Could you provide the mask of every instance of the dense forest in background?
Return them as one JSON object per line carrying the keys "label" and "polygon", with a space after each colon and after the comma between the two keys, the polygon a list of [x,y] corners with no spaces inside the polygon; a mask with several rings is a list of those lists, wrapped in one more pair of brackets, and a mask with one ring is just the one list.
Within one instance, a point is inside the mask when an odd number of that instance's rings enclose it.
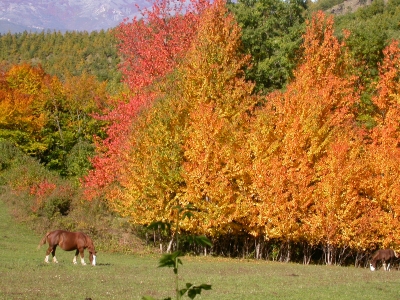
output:
{"label": "dense forest in background", "polygon": [[6,66],[10,66],[24,62],[36,66],[41,65],[47,74],[57,76],[60,80],[64,80],[68,76],[78,76],[84,74],[94,75],[100,81],[106,81],[111,85],[120,83],[121,79],[121,74],[118,70],[119,58],[117,48],[117,42],[111,29],[110,31],[76,32],[69,32],[63,33],[54,31],[50,31],[38,33],[26,32],[15,34],[10,33],[1,35],[0,42],[0,62]]}
{"label": "dense forest in background", "polygon": [[[346,263],[348,258],[360,262],[377,246],[399,246],[394,233],[398,223],[398,203],[396,178],[398,174],[398,146],[392,147],[398,125],[395,112],[399,100],[385,100],[384,93],[398,95],[396,65],[399,49],[390,42],[400,39],[400,0],[378,1],[353,13],[337,17],[331,24],[324,16],[312,14],[323,2],[243,0],[226,5],[236,18],[227,17],[225,6],[219,3],[201,18],[207,7],[192,7],[194,13],[164,25],[165,15],[147,11],[148,23],[138,21],[124,24],[113,30],[97,32],[53,32],[10,34],[0,36],[0,180],[2,199],[10,205],[15,216],[41,231],[56,227],[87,231],[96,237],[102,249],[130,251],[144,250],[143,242],[166,245],[170,238],[170,232],[144,230],[143,226],[155,221],[174,222],[174,206],[194,205],[199,211],[195,219],[181,225],[189,233],[207,234],[214,242],[213,254],[310,261],[314,252],[322,251],[324,263]],[[365,181],[367,177],[385,173],[385,181]],[[308,90],[301,100],[288,97]],[[156,34],[169,30],[167,41]],[[393,133],[384,127],[386,123],[396,127]],[[199,81],[199,77],[210,83],[207,89]],[[324,99],[326,107],[320,107],[316,99]],[[383,223],[387,225],[381,233],[377,228]],[[302,120],[294,118],[301,111]],[[193,40],[199,47],[190,47]],[[308,112],[304,105],[314,109]],[[89,195],[92,202],[83,199]],[[183,103],[178,99],[191,99]],[[370,222],[379,215],[378,221]]]}

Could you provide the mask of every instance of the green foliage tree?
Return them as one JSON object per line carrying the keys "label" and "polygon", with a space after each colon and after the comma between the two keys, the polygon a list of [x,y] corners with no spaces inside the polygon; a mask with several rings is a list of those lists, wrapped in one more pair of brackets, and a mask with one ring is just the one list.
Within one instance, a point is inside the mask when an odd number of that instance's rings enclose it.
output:
{"label": "green foliage tree", "polygon": [[353,72],[359,76],[360,83],[364,88],[360,103],[358,105],[358,121],[362,124],[370,128],[376,125],[373,116],[376,108],[372,102],[372,98],[375,93],[375,84],[378,80],[379,73],[378,68],[379,62],[383,61],[383,49],[390,44],[391,39],[399,39],[400,35],[398,30],[398,26],[400,19],[399,0],[394,0],[387,1],[379,0],[368,6],[360,8],[355,12],[335,17],[335,34],[343,40],[344,32],[350,32],[350,34],[346,39],[346,43],[353,58],[354,62],[354,68]]}
{"label": "green foliage tree", "polygon": [[298,57],[297,52],[301,44],[301,36],[303,32],[303,26],[305,18],[306,2],[301,0],[288,1],[272,0],[240,0],[236,3],[231,2],[229,6],[230,10],[234,13],[238,23],[242,29],[243,51],[252,55],[252,67],[246,68],[246,77],[257,84],[255,90],[265,93],[273,90],[282,88],[292,76],[292,71],[296,65]]}
{"label": "green foliage tree", "polygon": [[[93,117],[94,114],[101,114],[102,110],[110,108],[110,101],[108,97],[106,82],[100,83],[91,75],[83,74],[80,76],[68,76],[64,83],[52,81],[48,82],[48,86],[53,86],[58,85],[57,89],[49,89],[48,93],[44,93],[47,98],[47,113],[49,121],[45,129],[46,138],[49,143],[49,148],[41,159],[50,169],[58,170],[63,175],[82,175],[87,171],[89,164],[88,157],[94,150],[94,136],[104,137],[104,133],[103,128],[106,123]],[[78,173],[75,164],[77,163],[80,167],[87,166]],[[70,156],[72,148],[78,156]]]}

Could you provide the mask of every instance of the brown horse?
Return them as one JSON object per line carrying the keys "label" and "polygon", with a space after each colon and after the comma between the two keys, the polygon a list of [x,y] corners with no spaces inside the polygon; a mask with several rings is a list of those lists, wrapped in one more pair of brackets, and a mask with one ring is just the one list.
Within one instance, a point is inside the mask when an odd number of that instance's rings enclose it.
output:
{"label": "brown horse", "polygon": [[82,265],[86,265],[84,258],[84,249],[88,248],[89,254],[89,258],[90,262],[94,267],[96,264],[96,253],[94,245],[92,239],[88,236],[81,232],[70,232],[62,230],[55,230],[47,233],[39,243],[38,249],[47,242],[49,246],[46,252],[45,262],[48,263],[49,261],[49,254],[52,252],[53,262],[58,263],[56,258],[55,253],[57,246],[66,251],[71,251],[76,250],[73,262],[75,265],[77,262],[77,257],[79,253],[81,257],[81,261]]}
{"label": "brown horse", "polygon": [[370,264],[370,269],[371,271],[375,271],[377,267],[377,262],[381,261],[384,269],[386,271],[390,271],[390,265],[394,260],[400,256],[397,252],[391,249],[380,249],[375,252],[371,259]]}

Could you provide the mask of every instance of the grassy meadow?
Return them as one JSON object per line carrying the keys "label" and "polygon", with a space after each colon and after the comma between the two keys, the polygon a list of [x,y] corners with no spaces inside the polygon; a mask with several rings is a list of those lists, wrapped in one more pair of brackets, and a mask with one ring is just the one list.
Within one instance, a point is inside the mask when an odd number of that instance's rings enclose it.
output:
{"label": "grassy meadow", "polygon": [[[97,266],[72,265],[73,252],[68,252],[58,249],[56,254],[60,264],[44,264],[46,245],[37,251],[37,246],[41,237],[11,219],[4,205],[0,201],[0,299],[90,299],[94,300],[107,299],[141,299],[145,294],[160,299],[174,295],[174,280],[172,269],[157,268],[159,256],[128,255],[115,253],[98,253]],[[222,300],[245,299],[400,299],[400,271],[385,272],[381,270],[373,272],[363,268],[312,265],[306,266],[298,264],[263,261],[231,259],[210,257],[183,257],[183,265],[179,270],[181,287],[187,282],[195,284],[207,283],[212,285],[212,290],[203,292],[195,299],[213,299]]]}

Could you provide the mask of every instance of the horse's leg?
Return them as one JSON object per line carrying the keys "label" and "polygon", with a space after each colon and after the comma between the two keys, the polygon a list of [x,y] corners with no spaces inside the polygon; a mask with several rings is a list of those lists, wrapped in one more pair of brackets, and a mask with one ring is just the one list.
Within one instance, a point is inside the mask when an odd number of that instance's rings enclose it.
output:
{"label": "horse's leg", "polygon": [[82,265],[86,265],[85,261],[84,260],[84,249],[79,249],[79,251],[81,258],[81,263]]}
{"label": "horse's leg", "polygon": [[73,259],[73,264],[77,264],[77,257],[79,253],[79,252],[78,248],[75,252],[75,255]]}
{"label": "horse's leg", "polygon": [[393,262],[393,257],[391,257],[388,261],[387,271],[390,271],[390,267]]}
{"label": "horse's leg", "polygon": [[51,252],[52,254],[53,260],[54,262],[55,256],[55,246],[49,245],[48,249],[46,251],[45,262],[48,263],[49,263],[49,256]]}
{"label": "horse's leg", "polygon": [[46,255],[45,258],[44,262],[45,260],[45,263],[49,263],[49,256],[52,251],[53,250],[51,246],[50,245],[46,251]]}
{"label": "horse's leg", "polygon": [[58,263],[58,262],[55,255],[57,245],[56,244],[53,248],[52,252],[50,253],[52,253],[53,261],[54,263]]}

